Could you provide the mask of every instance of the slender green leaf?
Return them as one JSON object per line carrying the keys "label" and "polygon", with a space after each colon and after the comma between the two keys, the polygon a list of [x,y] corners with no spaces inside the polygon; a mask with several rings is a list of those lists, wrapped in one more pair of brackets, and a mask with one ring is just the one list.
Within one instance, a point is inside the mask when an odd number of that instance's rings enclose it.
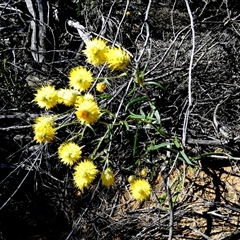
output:
{"label": "slender green leaf", "polygon": [[132,89],[127,95],[127,96],[131,96],[136,90],[136,82],[133,82],[133,84],[134,84]]}
{"label": "slender green leaf", "polygon": [[155,145],[151,145],[147,148],[147,152],[149,152],[157,150],[161,148],[163,148],[169,146],[170,143],[166,142],[163,143]]}
{"label": "slender green leaf", "polygon": [[126,128],[127,130],[128,132],[129,130],[129,126],[127,122],[126,121],[122,121],[122,122]]}
{"label": "slender green leaf", "polygon": [[140,107],[140,113],[143,117],[144,120],[146,117],[146,116],[142,109]]}
{"label": "slender green leaf", "polygon": [[99,94],[98,97],[104,99],[108,99],[112,98],[112,95],[108,94],[101,93],[103,94]]}
{"label": "slender green leaf", "polygon": [[180,154],[183,158],[189,165],[193,165],[193,164],[186,154],[185,153],[183,149],[181,152],[180,150]]}
{"label": "slender green leaf", "polygon": [[157,123],[160,125],[161,123],[161,118],[158,110],[157,109],[154,113],[154,114],[156,118]]}
{"label": "slender green leaf", "polygon": [[133,104],[137,102],[144,101],[144,102],[148,100],[148,98],[146,97],[139,97],[137,98],[136,98],[132,100],[126,105],[125,110],[126,111],[127,111],[129,107]]}
{"label": "slender green leaf", "polygon": [[175,145],[178,149],[182,147],[181,146],[176,136],[174,139],[175,140],[173,140]]}
{"label": "slender green leaf", "polygon": [[128,116],[132,119],[143,119],[142,115],[135,114],[131,112],[130,111],[130,116]]}
{"label": "slender green leaf", "polygon": [[142,160],[138,159],[135,161],[135,165],[140,166],[141,161]]}
{"label": "slender green leaf", "polygon": [[147,81],[149,82],[144,82],[144,86],[147,85],[155,85],[162,89],[164,92],[166,90],[161,84],[153,81]]}
{"label": "slender green leaf", "polygon": [[158,129],[156,134],[159,134],[166,137],[170,137],[170,134],[159,128],[160,129]]}

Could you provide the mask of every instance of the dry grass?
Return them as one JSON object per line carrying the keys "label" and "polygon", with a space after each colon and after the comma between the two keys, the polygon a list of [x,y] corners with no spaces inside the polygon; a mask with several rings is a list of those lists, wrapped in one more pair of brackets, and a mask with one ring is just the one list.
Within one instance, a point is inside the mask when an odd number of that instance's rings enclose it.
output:
{"label": "dry grass", "polygon": [[[194,16],[195,44],[195,52],[192,54],[192,37],[188,12],[184,1],[166,1],[162,4],[158,1],[94,1],[79,5],[62,1],[50,1],[51,11],[58,9],[57,17],[50,18],[50,22],[41,25],[42,21],[35,21],[37,28],[45,25],[46,35],[44,39],[44,61],[36,62],[37,51],[31,50],[31,33],[28,29],[31,17],[25,2],[12,0],[0,3],[0,125],[1,151],[0,173],[0,239],[6,240],[25,239],[109,239],[113,240],[128,239],[238,239],[240,235],[238,231],[240,210],[239,201],[239,134],[240,130],[239,107],[239,90],[240,86],[239,65],[240,7],[238,1],[198,1],[193,3],[189,1],[191,10]],[[84,44],[77,31],[66,23],[71,18],[79,22],[94,36],[99,35],[113,42],[123,45],[132,55],[132,63],[139,71],[145,69],[145,81],[160,84],[167,89],[163,91],[153,84],[147,85],[145,89],[134,83],[134,78],[128,77],[112,82],[108,89],[107,98],[98,98],[100,106],[116,114],[116,123],[126,121],[130,126],[128,130],[122,125],[113,125],[98,152],[108,152],[108,157],[116,174],[116,184],[109,189],[104,189],[97,180],[90,188],[80,193],[74,186],[72,180],[72,171],[60,164],[56,154],[58,145],[76,131],[80,131],[77,127],[71,126],[59,131],[56,141],[46,146],[39,146],[34,142],[31,130],[33,121],[41,112],[32,102],[34,92],[39,85],[53,83],[59,88],[65,86],[69,70],[74,66],[85,64],[85,60],[81,53],[84,48]],[[151,184],[153,190],[150,198],[143,202],[134,201],[129,191],[128,175],[138,174],[142,168],[148,169],[147,178]],[[147,102],[138,101],[128,107],[128,103],[146,95],[161,115],[161,124],[153,123],[168,135],[158,133],[146,123],[131,119],[126,108],[135,114],[139,114],[139,109],[146,113],[152,111]],[[102,120],[107,124],[103,127],[100,123],[94,124],[95,134],[87,129],[82,143],[86,156],[90,155],[96,146],[97,141],[114,121],[105,115]],[[191,108],[186,131],[186,147],[180,144],[183,138],[183,125],[189,100],[189,62],[193,55]],[[112,73],[105,69],[95,68],[88,65],[95,75],[107,76]],[[183,152],[194,164],[190,166],[183,157]],[[162,143],[169,143],[164,147],[148,150]],[[15,225],[19,226],[19,232],[11,231]],[[102,162],[98,161],[98,166],[101,170]],[[127,11],[131,12],[126,17],[123,13]],[[180,143],[179,148],[174,141]],[[62,124],[61,118],[57,124]],[[60,108],[55,111],[61,112]]]}

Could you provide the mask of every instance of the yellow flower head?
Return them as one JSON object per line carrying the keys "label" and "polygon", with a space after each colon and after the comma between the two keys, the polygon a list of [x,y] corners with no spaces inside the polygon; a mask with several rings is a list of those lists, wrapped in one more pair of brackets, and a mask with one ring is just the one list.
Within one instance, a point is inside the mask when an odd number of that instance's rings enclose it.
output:
{"label": "yellow flower head", "polygon": [[43,86],[37,90],[37,93],[35,95],[34,101],[37,103],[40,108],[44,108],[49,109],[53,107],[57,104],[58,100],[58,96],[57,92],[54,87],[55,86],[46,85],[48,86]]}
{"label": "yellow flower head", "polygon": [[89,186],[95,178],[98,172],[97,168],[96,167],[92,161],[85,159],[84,161],[80,163],[75,167],[75,171],[73,175],[74,182],[77,187],[81,190],[85,187]]}
{"label": "yellow flower head", "polygon": [[106,84],[103,82],[101,82],[96,85],[96,90],[101,93],[105,91],[106,87]]}
{"label": "yellow flower head", "polygon": [[82,152],[80,147],[76,144],[72,142],[68,142],[61,144],[58,149],[58,155],[61,160],[61,162],[67,165],[73,165],[76,161],[80,159]]}
{"label": "yellow flower head", "polygon": [[83,99],[86,101],[95,101],[94,96],[92,94],[88,93],[87,92],[84,96],[83,94]]}
{"label": "yellow flower head", "polygon": [[35,123],[35,125],[41,126],[45,125],[49,125],[53,127],[54,125],[54,118],[52,116],[48,115],[45,116],[37,117],[35,120],[36,125]]}
{"label": "yellow flower head", "polygon": [[84,98],[82,102],[78,102],[75,114],[82,124],[92,124],[96,122],[99,118],[100,112],[99,108],[96,102],[92,100],[84,100]]}
{"label": "yellow flower head", "polygon": [[52,141],[55,136],[54,122],[54,119],[50,116],[42,116],[44,117],[39,117],[35,120],[35,124],[33,125],[34,135],[34,140],[39,143],[50,142]]}
{"label": "yellow flower head", "polygon": [[86,49],[82,51],[85,55],[87,57],[87,61],[91,64],[95,66],[98,66],[105,62],[105,55],[107,51],[108,47],[107,48],[106,43],[104,40],[97,38],[94,39],[86,42]]}
{"label": "yellow flower head", "polygon": [[92,94],[88,93],[82,96],[78,96],[76,99],[75,104],[76,109],[83,101],[91,101],[95,102],[95,100]]}
{"label": "yellow flower head", "polygon": [[69,86],[77,90],[81,91],[85,91],[89,89],[93,81],[92,73],[85,68],[81,66],[77,66],[79,67],[72,68],[70,72],[68,78],[69,76]]}
{"label": "yellow flower head", "polygon": [[58,103],[62,103],[67,106],[73,106],[76,100],[77,96],[75,93],[75,91],[71,89],[61,89],[59,90],[58,91]]}
{"label": "yellow flower head", "polygon": [[107,168],[107,169],[103,171],[101,175],[102,185],[106,186],[107,187],[111,187],[109,186],[113,185],[114,181],[114,175],[111,169],[109,168]]}
{"label": "yellow flower head", "polygon": [[130,57],[128,53],[121,48],[119,47],[115,47],[110,49],[109,49],[107,53],[106,54],[106,58],[107,66],[112,70],[119,70],[123,71],[129,65],[130,61]]}
{"label": "yellow flower head", "polygon": [[141,201],[145,200],[149,196],[151,192],[151,187],[147,180],[141,179],[139,179],[132,182],[130,186],[130,190],[132,194],[135,199]]}

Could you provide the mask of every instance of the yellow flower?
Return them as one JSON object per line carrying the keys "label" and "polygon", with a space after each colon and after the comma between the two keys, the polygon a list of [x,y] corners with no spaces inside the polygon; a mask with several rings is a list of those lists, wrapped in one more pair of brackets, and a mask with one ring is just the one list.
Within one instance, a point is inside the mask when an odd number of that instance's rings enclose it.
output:
{"label": "yellow flower", "polygon": [[85,91],[89,89],[93,81],[92,73],[85,68],[81,66],[73,68],[72,68],[70,72],[68,78],[69,76],[69,86],[72,87],[77,90],[81,91]]}
{"label": "yellow flower", "polygon": [[101,82],[96,85],[96,90],[100,92],[100,93],[104,92],[106,88],[106,84],[103,82]]}
{"label": "yellow flower", "polygon": [[92,94],[88,93],[84,95],[83,94],[83,99],[86,101],[95,101],[94,96]]}
{"label": "yellow flower", "polygon": [[88,93],[82,96],[78,96],[76,99],[75,104],[76,109],[83,101],[91,101],[95,102],[95,100],[92,94]]}
{"label": "yellow flower", "polygon": [[35,125],[43,126],[41,125],[49,125],[53,127],[54,125],[54,118],[52,116],[48,115],[44,116],[38,117],[35,119]]}
{"label": "yellow flower", "polygon": [[135,180],[130,186],[130,190],[132,194],[135,199],[141,201],[145,200],[149,196],[151,192],[151,187],[147,180],[141,179],[137,179],[139,180]]}
{"label": "yellow flower", "polygon": [[101,175],[102,185],[106,186],[107,187],[111,187],[109,186],[113,185],[114,181],[114,175],[111,169],[109,168],[107,168],[107,169],[103,171]]}
{"label": "yellow flower", "polygon": [[74,90],[70,89],[61,89],[59,90],[58,91],[58,103],[62,103],[67,106],[71,106],[74,105],[75,101],[76,101],[77,95],[76,95]]}
{"label": "yellow flower", "polygon": [[38,128],[34,129],[35,137],[34,135],[34,140],[36,140],[36,142],[41,143],[47,142],[51,142],[55,136],[55,129],[50,126],[46,126],[42,128]]}
{"label": "yellow flower", "polygon": [[96,122],[99,118],[100,112],[99,108],[96,102],[92,100],[84,100],[83,98],[82,102],[79,101],[77,105],[76,111],[75,113],[78,119],[80,120],[81,124],[92,124]]}
{"label": "yellow flower", "polygon": [[39,117],[35,120],[35,124],[33,125],[34,135],[34,140],[39,143],[47,142],[51,142],[55,136],[54,121],[54,119],[50,116],[42,116],[44,117]]}
{"label": "yellow flower", "polygon": [[140,173],[143,178],[145,178],[147,175],[147,169],[143,168],[145,169],[142,169]]}
{"label": "yellow flower", "polygon": [[89,186],[95,178],[98,172],[97,168],[96,167],[92,161],[85,159],[84,161],[80,163],[75,167],[75,171],[73,175],[74,182],[77,187],[81,190],[85,187]]}
{"label": "yellow flower", "polygon": [[119,70],[123,71],[129,65],[130,61],[130,57],[128,53],[121,48],[119,47],[115,47],[110,49],[109,49],[107,53],[106,54],[106,58],[107,66],[112,70]]}
{"label": "yellow flower", "polygon": [[82,51],[85,55],[87,57],[87,61],[91,64],[95,66],[98,66],[105,62],[105,55],[107,51],[108,47],[107,48],[106,43],[104,40],[97,38],[94,39],[86,42],[86,49]]}
{"label": "yellow flower", "polygon": [[35,95],[34,101],[37,103],[40,108],[44,108],[49,109],[53,107],[57,104],[58,100],[58,96],[57,92],[54,87],[55,86],[46,85],[48,86],[43,86],[37,90],[37,93]]}
{"label": "yellow flower", "polygon": [[67,165],[73,165],[76,161],[80,159],[82,152],[80,147],[76,144],[72,142],[68,142],[61,144],[58,149],[58,155],[61,160],[61,162]]}

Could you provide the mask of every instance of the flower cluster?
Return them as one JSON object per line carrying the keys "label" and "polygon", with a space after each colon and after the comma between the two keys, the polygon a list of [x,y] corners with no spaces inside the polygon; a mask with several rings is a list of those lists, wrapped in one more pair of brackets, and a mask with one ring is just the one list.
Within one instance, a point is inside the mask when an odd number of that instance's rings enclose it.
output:
{"label": "flower cluster", "polygon": [[[68,75],[68,87],[57,89],[53,86],[49,85],[40,87],[35,94],[34,102],[41,108],[48,110],[54,108],[58,103],[70,107],[74,114],[70,116],[75,116],[78,121],[69,124],[78,124],[88,126],[97,122],[100,117],[100,109],[94,96],[87,92],[92,86],[95,80],[92,72],[83,66],[76,66],[71,69]],[[92,184],[99,172],[96,164],[92,160],[82,157],[82,148],[76,143],[72,141],[73,138],[61,144],[58,148],[58,157],[61,163],[65,165],[73,168],[73,180],[75,185],[78,189],[82,190]],[[110,47],[104,39],[96,38],[86,42],[86,47],[83,53],[86,57],[86,61],[94,66],[98,66],[105,64],[112,71],[124,71],[130,63],[130,56],[127,51],[120,47]],[[40,117],[36,118],[33,128],[35,141],[41,144],[51,142],[54,138],[58,129],[65,126],[55,127],[56,116],[45,115]],[[129,177],[130,189],[132,196],[137,200],[142,201],[149,197],[151,192],[151,187],[147,180],[141,179],[133,176]],[[108,188],[113,185],[115,180],[113,172],[109,166],[109,161],[107,161],[101,174],[100,178],[102,185]],[[101,93],[105,91],[107,86],[106,83],[108,78],[104,78],[104,80],[96,84],[96,90]],[[141,172],[141,177],[145,178],[148,170],[144,169]],[[117,77],[126,76],[126,71]]]}
{"label": "flower cluster", "polygon": [[86,49],[82,51],[87,58],[87,61],[91,64],[95,66],[98,66],[106,62],[109,69],[113,70],[117,70],[124,71],[126,68],[130,63],[130,56],[125,50],[120,47],[109,47],[104,40],[98,38],[94,38],[96,39],[91,40],[86,43]]}
{"label": "flower cluster", "polygon": [[[84,188],[89,186],[94,180],[95,179],[98,172],[96,165],[90,160],[88,159],[84,159],[83,161],[79,162],[79,161],[82,157],[82,153],[81,149],[76,143],[72,142],[66,142],[62,144],[61,144],[58,149],[58,156],[61,162],[66,165],[71,166],[75,164],[74,170],[73,179],[75,184],[78,189],[83,190]],[[101,175],[102,185],[109,187],[114,184],[114,176],[112,170],[108,168],[104,171],[103,171]]]}
{"label": "flower cluster", "polygon": [[72,89],[68,89],[64,88],[66,89],[59,89],[58,92],[58,103],[63,104],[67,106],[73,106],[75,103],[77,97],[77,93],[73,90]]}

